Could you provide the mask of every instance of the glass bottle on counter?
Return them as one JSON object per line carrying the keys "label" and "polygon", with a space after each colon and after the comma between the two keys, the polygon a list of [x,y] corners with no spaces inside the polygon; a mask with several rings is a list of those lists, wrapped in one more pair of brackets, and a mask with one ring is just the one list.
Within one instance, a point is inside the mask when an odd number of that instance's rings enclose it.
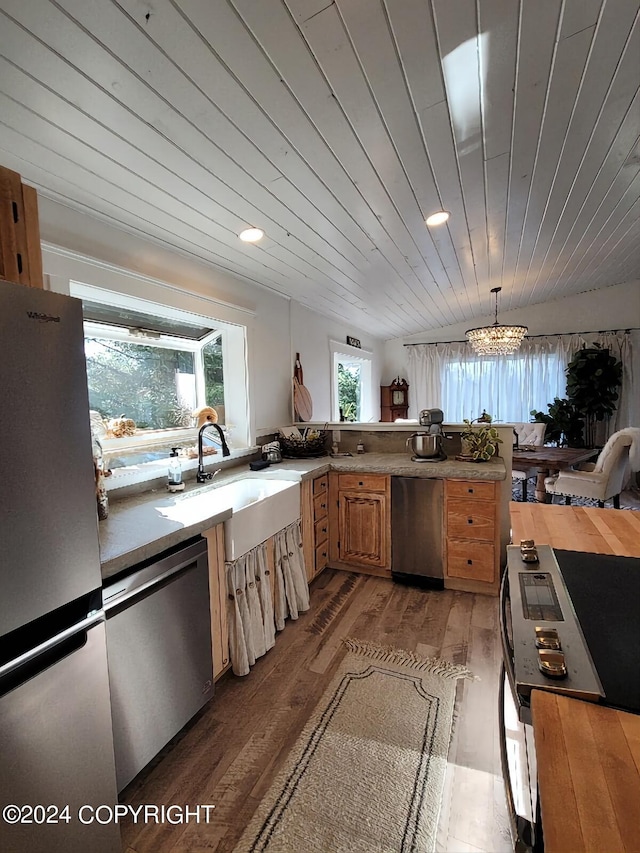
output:
{"label": "glass bottle on counter", "polygon": [[167,488],[171,492],[183,491],[185,486],[182,478],[182,472],[181,465],[178,454],[180,448],[174,447],[171,451],[169,459]]}

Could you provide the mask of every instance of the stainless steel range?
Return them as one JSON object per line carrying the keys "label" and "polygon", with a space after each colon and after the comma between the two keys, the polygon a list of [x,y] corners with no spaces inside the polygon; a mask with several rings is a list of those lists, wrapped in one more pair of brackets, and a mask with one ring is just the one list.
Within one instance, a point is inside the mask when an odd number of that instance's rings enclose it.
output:
{"label": "stainless steel range", "polygon": [[[520,547],[512,546],[507,547],[507,568],[508,586],[503,584],[503,589],[508,590],[508,601],[504,595],[503,600],[509,608],[509,618],[502,620],[502,636],[505,659],[511,659],[513,668],[507,667],[507,672],[513,679],[512,690],[517,696],[519,717],[522,722],[531,723],[529,699],[532,688],[549,689],[577,698],[599,701],[605,697],[602,687],[553,550],[549,545],[537,547],[538,562],[526,562],[522,559]],[[548,666],[552,654],[557,668]]]}
{"label": "stainless steel range", "polygon": [[507,565],[502,581],[500,622],[503,650],[503,671],[499,704],[502,765],[516,851],[542,850],[537,798],[535,746],[531,723],[530,698],[532,689],[544,689],[640,714],[640,621],[637,614],[640,597],[640,559],[554,550],[550,546],[529,544],[524,547],[508,546]]}

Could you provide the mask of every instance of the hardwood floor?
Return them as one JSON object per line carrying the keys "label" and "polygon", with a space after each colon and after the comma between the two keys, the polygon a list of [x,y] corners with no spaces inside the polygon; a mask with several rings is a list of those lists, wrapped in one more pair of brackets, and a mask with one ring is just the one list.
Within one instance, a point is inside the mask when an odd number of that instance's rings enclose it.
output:
{"label": "hardwood floor", "polygon": [[123,792],[122,801],[130,804],[179,805],[216,804],[211,822],[180,825],[127,823],[121,828],[126,853],[201,853],[207,851],[231,852],[344,655],[343,637],[352,636],[466,664],[479,680],[458,682],[456,713],[437,842],[438,853],[493,852],[511,851],[497,740],[497,699],[500,656],[496,598],[453,591],[428,591],[400,585],[385,579],[326,569],[311,585],[311,609],[294,623],[289,619],[274,648],[258,662],[247,677],[223,676],[210,703]]}

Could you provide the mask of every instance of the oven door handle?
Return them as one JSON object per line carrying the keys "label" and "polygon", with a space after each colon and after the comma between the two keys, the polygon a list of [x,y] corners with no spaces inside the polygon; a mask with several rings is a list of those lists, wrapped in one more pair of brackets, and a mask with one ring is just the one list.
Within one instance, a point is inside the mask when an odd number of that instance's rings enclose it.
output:
{"label": "oven door handle", "polygon": [[498,704],[499,736],[500,758],[508,813],[510,822],[514,853],[534,853],[535,848],[534,841],[536,834],[534,826],[523,817],[517,814],[514,799],[513,784],[507,751],[507,742],[505,718],[505,676],[507,672],[503,661],[500,673]]}
{"label": "oven door handle", "polygon": [[507,628],[507,601],[509,594],[509,588],[508,573],[506,568],[502,576],[500,591],[500,630],[503,653],[503,658],[505,670],[511,689],[514,700],[517,700],[516,686],[515,681],[514,654],[514,650],[509,640]]}

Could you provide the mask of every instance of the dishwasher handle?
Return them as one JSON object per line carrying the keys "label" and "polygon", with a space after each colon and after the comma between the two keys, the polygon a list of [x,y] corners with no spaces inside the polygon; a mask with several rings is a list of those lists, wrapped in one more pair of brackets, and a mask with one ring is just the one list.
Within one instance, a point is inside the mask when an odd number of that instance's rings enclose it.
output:
{"label": "dishwasher handle", "polygon": [[201,538],[179,550],[164,556],[160,555],[158,559],[151,564],[129,574],[120,580],[110,585],[105,586],[103,593],[103,602],[104,610],[107,614],[116,607],[120,608],[124,603],[153,587],[197,564],[200,558],[207,555],[207,541]]}

